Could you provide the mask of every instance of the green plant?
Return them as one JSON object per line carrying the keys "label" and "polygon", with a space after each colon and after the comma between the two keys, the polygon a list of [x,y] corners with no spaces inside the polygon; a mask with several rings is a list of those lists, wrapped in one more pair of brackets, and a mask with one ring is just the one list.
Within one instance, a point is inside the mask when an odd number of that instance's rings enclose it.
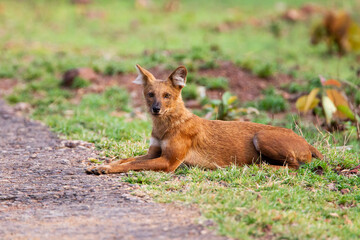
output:
{"label": "green plant", "polygon": [[80,88],[84,88],[90,86],[91,84],[90,82],[84,79],[79,77],[75,77],[72,83],[71,88],[77,89]]}
{"label": "green plant", "polygon": [[205,106],[208,112],[208,118],[222,120],[231,120],[236,118],[237,113],[237,109],[236,105],[237,97],[233,95],[229,92],[225,92],[220,100],[219,99],[211,100],[210,104]]}
{"label": "green plant", "polygon": [[275,74],[275,69],[274,65],[267,63],[268,64],[260,65],[255,71],[257,76],[264,78],[268,78],[274,76]]}
{"label": "green plant", "polygon": [[199,68],[202,69],[214,69],[218,67],[219,66],[216,62],[216,61],[212,59],[212,60],[205,61],[205,62],[200,64]]}
{"label": "green plant", "polygon": [[282,96],[278,95],[268,95],[266,96],[258,102],[258,108],[261,110],[269,111],[273,113],[277,113],[285,111],[287,108],[287,104],[285,100]]}
{"label": "green plant", "polygon": [[[355,115],[351,109],[346,96],[345,96],[337,89],[341,89],[341,84],[339,81],[332,79],[327,80],[321,76],[319,78],[321,81],[322,86],[312,89],[310,93],[299,98],[296,103],[296,106],[299,111],[305,113],[312,109],[314,109],[321,101],[326,121],[327,124],[330,125],[332,121],[349,119],[355,122],[359,122],[359,116]],[[321,100],[317,96],[319,93],[321,96]]]}
{"label": "green plant", "polygon": [[239,108],[238,105],[237,97],[233,95],[229,92],[225,92],[222,97],[221,99],[210,100],[210,103],[204,106],[207,113],[205,117],[210,119],[223,120],[232,120],[239,119],[240,116],[246,114],[254,114],[258,115],[259,113],[257,109],[252,107],[246,108]]}
{"label": "green plant", "polygon": [[208,89],[214,90],[218,89],[221,90],[226,90],[229,88],[229,84],[227,79],[223,77],[212,78],[208,77],[201,77],[197,82],[201,85],[205,86]]}
{"label": "green plant", "polygon": [[247,59],[237,61],[237,65],[238,65],[245,70],[252,72],[253,72],[257,64],[257,61],[253,60],[255,59],[245,58]]}
{"label": "green plant", "polygon": [[109,75],[114,75],[119,73],[123,73],[124,71],[123,69],[119,63],[115,64],[116,63],[109,63],[105,66],[104,73],[104,74]]}
{"label": "green plant", "polygon": [[287,87],[288,91],[291,93],[298,93],[304,91],[304,87],[301,85],[295,82],[290,83]]}
{"label": "green plant", "polygon": [[285,111],[288,107],[286,100],[280,95],[279,95],[276,93],[274,87],[266,89],[264,91],[265,96],[257,103],[257,107],[261,110],[269,111],[273,113],[276,113]]}
{"label": "green plant", "polygon": [[182,97],[184,100],[188,100],[197,99],[198,97],[197,85],[193,84],[187,84],[185,88],[183,89],[181,93],[182,93]]}
{"label": "green plant", "polygon": [[355,94],[354,98],[356,106],[360,105],[360,91],[357,91]]}
{"label": "green plant", "polygon": [[109,88],[103,93],[104,99],[106,102],[106,104],[115,109],[120,110],[129,111],[129,105],[128,107],[129,99],[129,95],[125,89],[117,87],[112,87],[110,88]]}

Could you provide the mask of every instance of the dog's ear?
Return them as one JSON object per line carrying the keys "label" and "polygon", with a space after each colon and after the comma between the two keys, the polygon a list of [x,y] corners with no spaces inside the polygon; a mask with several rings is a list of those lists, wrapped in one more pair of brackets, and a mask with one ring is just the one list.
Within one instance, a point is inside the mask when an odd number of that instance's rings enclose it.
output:
{"label": "dog's ear", "polygon": [[171,73],[168,79],[171,81],[174,86],[180,89],[181,89],[185,86],[187,73],[187,69],[183,66],[179,66],[172,74]]}
{"label": "dog's ear", "polygon": [[136,67],[138,74],[137,78],[133,81],[133,83],[141,85],[144,85],[150,82],[155,80],[155,77],[148,71],[140,66],[141,65],[136,64]]}

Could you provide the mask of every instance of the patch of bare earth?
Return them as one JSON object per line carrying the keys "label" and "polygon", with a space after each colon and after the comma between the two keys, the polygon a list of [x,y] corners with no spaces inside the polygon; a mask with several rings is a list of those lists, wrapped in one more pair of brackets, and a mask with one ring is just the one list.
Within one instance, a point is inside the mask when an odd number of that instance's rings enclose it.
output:
{"label": "patch of bare earth", "polygon": [[11,93],[13,89],[17,84],[18,83],[17,80],[9,78],[0,78],[0,97],[2,97]]}
{"label": "patch of bare earth", "polygon": [[[243,69],[228,61],[220,62],[218,68],[208,69],[201,69],[196,72],[197,76],[212,77],[226,77],[229,81],[230,91],[238,96],[240,101],[251,101],[257,99],[262,95],[262,91],[270,86],[279,87],[294,80],[292,78],[284,74],[279,74],[273,77],[265,78],[258,77],[250,72]],[[93,75],[96,74],[87,72],[84,76],[85,79],[89,79],[92,83],[90,87],[76,90],[78,94],[76,94],[80,97],[85,93],[93,92],[94,93],[100,93],[110,86],[118,86],[126,88],[132,97],[132,103],[134,107],[139,107],[143,106],[142,93],[142,88],[132,82],[136,77],[137,73],[128,73],[124,74],[122,73],[112,76],[107,76],[99,74]],[[166,79],[172,71],[167,69],[162,66],[148,69],[157,79]],[[215,99],[221,98],[224,90],[207,90],[207,94],[210,98]],[[284,93],[285,98],[292,98],[288,94]],[[92,71],[91,69],[87,71]]]}
{"label": "patch of bare earth", "polygon": [[225,239],[215,235],[203,226],[212,223],[198,224],[196,222],[200,215],[197,209],[169,204],[161,204],[153,203],[147,195],[133,196],[132,191],[139,187],[122,181],[123,174],[97,176],[85,174],[84,168],[89,164],[88,158],[99,158],[92,144],[80,141],[70,142],[61,140],[46,127],[39,123],[28,120],[15,114],[13,109],[6,105],[0,99],[0,239]]}
{"label": "patch of bare earth", "polygon": [[230,91],[238,96],[241,101],[251,101],[257,99],[261,94],[263,90],[270,86],[279,87],[283,84],[291,82],[293,80],[288,76],[283,74],[279,74],[274,77],[266,78],[261,78],[256,76],[248,71],[241,68],[230,62],[221,62],[218,68],[201,70],[199,72],[199,76],[216,77],[226,77],[229,81]]}

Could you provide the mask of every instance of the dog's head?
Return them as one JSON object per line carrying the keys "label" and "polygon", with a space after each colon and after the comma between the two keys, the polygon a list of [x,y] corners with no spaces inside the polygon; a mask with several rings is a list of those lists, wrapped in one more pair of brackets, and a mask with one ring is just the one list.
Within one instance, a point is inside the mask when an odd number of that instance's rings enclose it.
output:
{"label": "dog's head", "polygon": [[163,116],[177,110],[181,106],[183,106],[183,102],[181,96],[181,90],[185,85],[186,81],[187,71],[185,67],[181,66],[171,73],[167,80],[160,80],[155,78],[150,72],[143,68],[139,65],[136,65],[137,70],[139,75],[133,82],[137,84],[143,85],[144,90],[143,90],[145,99],[150,112],[154,116],[158,117]]}

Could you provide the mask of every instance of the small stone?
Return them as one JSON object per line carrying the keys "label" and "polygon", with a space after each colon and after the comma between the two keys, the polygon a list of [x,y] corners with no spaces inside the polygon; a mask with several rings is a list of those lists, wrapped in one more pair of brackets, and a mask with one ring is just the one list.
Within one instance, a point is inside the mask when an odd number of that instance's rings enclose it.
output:
{"label": "small stone", "polygon": [[60,159],[60,163],[64,165],[70,164],[70,161],[66,159],[62,159],[61,161]]}
{"label": "small stone", "polygon": [[338,189],[335,184],[336,183],[331,183],[327,185],[329,190],[332,191],[337,191]]}
{"label": "small stone", "polygon": [[336,213],[330,213],[329,215],[333,217],[339,218],[339,215]]}
{"label": "small stone", "polygon": [[343,195],[346,194],[350,193],[350,190],[346,188],[347,189],[341,189],[340,191]]}
{"label": "small stone", "polygon": [[29,112],[31,108],[31,105],[28,103],[24,102],[20,102],[18,103],[14,106],[14,110],[16,111],[25,112]]}
{"label": "small stone", "polygon": [[81,206],[77,209],[82,210],[90,210],[90,206],[86,205],[82,206]]}
{"label": "small stone", "polygon": [[78,143],[71,141],[67,141],[66,143],[65,141],[65,145],[64,143],[65,147],[72,148],[76,148],[74,147],[78,146]]}

